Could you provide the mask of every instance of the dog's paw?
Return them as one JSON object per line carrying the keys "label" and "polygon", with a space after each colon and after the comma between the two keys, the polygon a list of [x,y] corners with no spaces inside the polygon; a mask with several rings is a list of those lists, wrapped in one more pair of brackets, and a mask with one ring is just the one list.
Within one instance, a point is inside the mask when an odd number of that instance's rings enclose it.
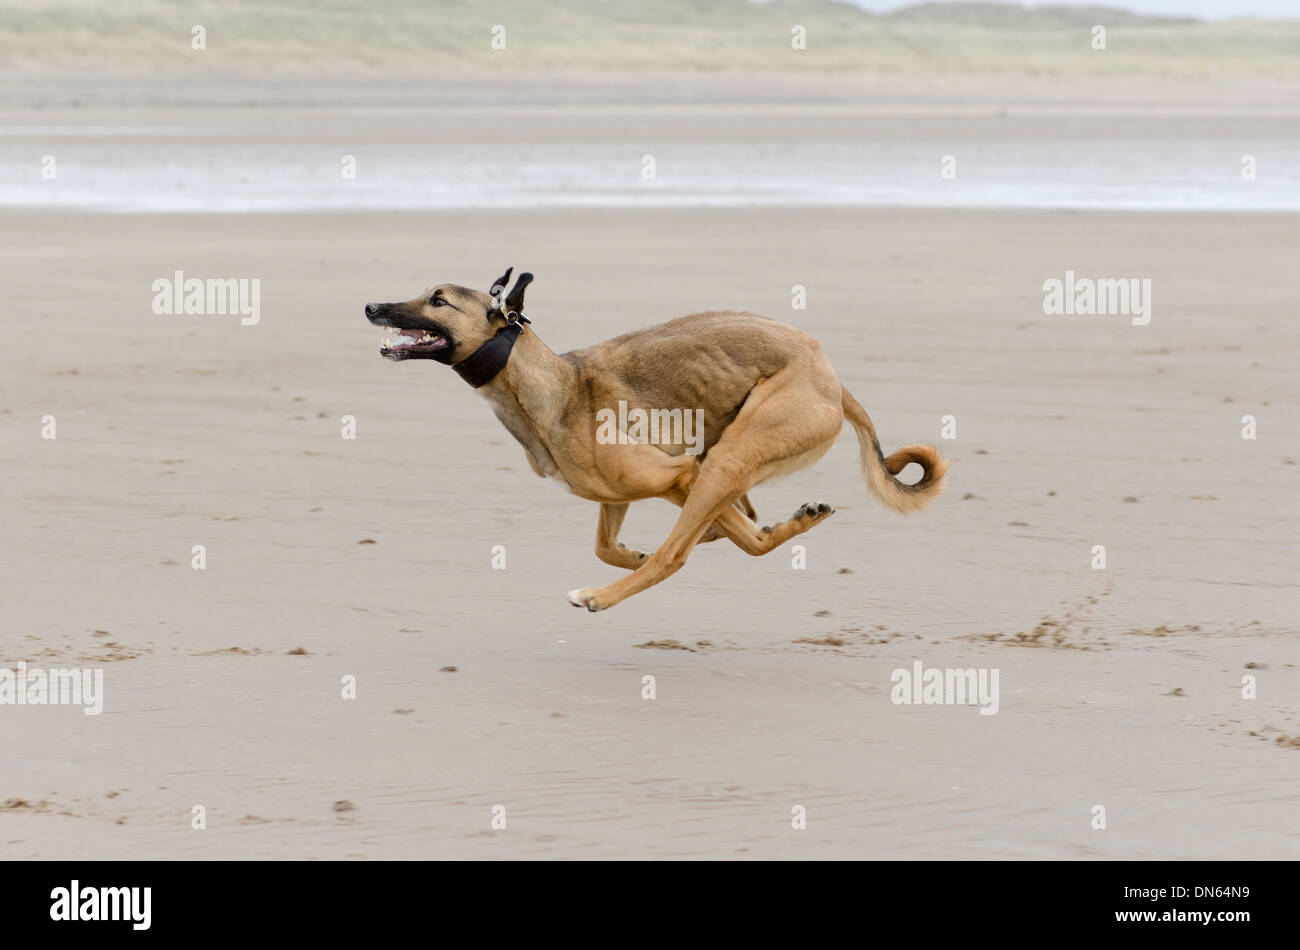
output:
{"label": "dog's paw", "polygon": [[803,518],[808,518],[821,519],[830,516],[836,510],[827,504],[818,502],[819,503],[809,503],[804,505],[794,513],[791,520],[797,520]]}
{"label": "dog's paw", "polygon": [[596,604],[595,599],[597,592],[595,589],[585,588],[587,589],[576,589],[569,592],[567,598],[570,604],[576,607],[584,607],[589,611],[594,612],[604,608]]}

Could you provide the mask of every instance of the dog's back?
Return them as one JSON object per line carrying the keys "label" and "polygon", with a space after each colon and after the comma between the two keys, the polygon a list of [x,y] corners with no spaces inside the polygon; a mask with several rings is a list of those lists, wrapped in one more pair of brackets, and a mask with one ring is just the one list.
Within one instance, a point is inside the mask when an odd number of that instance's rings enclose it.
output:
{"label": "dog's back", "polygon": [[705,410],[707,443],[711,445],[731,421],[755,385],[795,362],[812,359],[824,360],[819,341],[795,328],[763,316],[745,312],[723,311],[694,314],[631,332],[563,356],[577,365],[591,389],[596,405],[614,405],[621,399],[636,407],[696,407]]}

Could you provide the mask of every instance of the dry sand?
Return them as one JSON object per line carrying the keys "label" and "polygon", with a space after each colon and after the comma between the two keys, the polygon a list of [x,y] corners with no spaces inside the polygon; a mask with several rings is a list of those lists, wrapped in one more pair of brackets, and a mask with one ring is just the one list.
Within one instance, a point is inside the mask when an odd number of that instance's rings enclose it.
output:
{"label": "dry sand", "polygon": [[[106,709],[97,719],[69,706],[0,708],[0,856],[15,858],[824,857],[969,858],[1274,858],[1299,856],[1300,676],[1296,578],[1299,330],[1292,288],[1300,223],[1292,216],[788,210],[121,217],[8,211],[0,220],[5,314],[0,329],[5,528],[0,554],[0,663],[104,666]],[[536,477],[482,400],[442,366],[385,363],[360,310],[366,300],[407,298],[436,280],[485,284],[510,263],[537,273],[528,306],[542,339],[559,351],[697,309],[743,307],[792,322],[821,338],[843,380],[871,412],[886,448],[939,438],[942,415],[957,416],[950,489],[928,513],[903,520],[867,497],[850,432],[817,468],[754,492],[767,521],[813,499],[834,503],[838,514],[806,536],[807,570],[793,570],[789,551],[753,560],[722,542],[701,547],[670,581],[601,615],[571,609],[563,592],[617,576],[591,554],[597,508]],[[1116,317],[1044,317],[1040,285],[1064,273],[1152,276],[1155,316],[1146,328]],[[151,281],[178,268],[192,274],[261,277],[262,321],[153,315]],[[1001,711],[892,705],[890,673],[918,658],[928,666],[999,668]],[[633,508],[623,535],[644,548],[666,534],[674,509],[650,501]],[[1259,699],[1241,699],[1242,673],[1258,676]],[[790,287],[808,287],[808,310],[791,311]],[[1106,545],[1108,570],[1090,569],[1092,545]],[[1258,440],[1239,437],[1244,413],[1258,418]],[[190,569],[192,545],[206,545],[207,570]],[[190,829],[191,806],[207,807],[207,830]],[[807,831],[790,829],[792,806],[807,807]],[[44,414],[57,416],[57,440],[39,438]],[[344,414],[357,417],[357,440],[339,437]],[[339,698],[344,675],[357,677],[358,699]],[[491,831],[492,806],[505,806],[508,828]],[[1089,828],[1096,804],[1107,808],[1107,830]],[[491,569],[492,546],[505,546],[507,570]],[[644,675],[656,676],[657,699],[642,700]]]}

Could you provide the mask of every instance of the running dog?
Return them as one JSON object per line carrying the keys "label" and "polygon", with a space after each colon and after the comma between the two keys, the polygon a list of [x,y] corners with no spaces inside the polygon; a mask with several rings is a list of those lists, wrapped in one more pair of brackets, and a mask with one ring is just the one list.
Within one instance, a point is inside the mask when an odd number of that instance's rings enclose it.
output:
{"label": "running dog", "polygon": [[[933,446],[910,445],[885,458],[867,412],[840,383],[818,340],[788,325],[747,312],[709,312],[689,315],[569,353],[555,354],[533,332],[522,305],[532,274],[523,273],[508,292],[512,267],[486,293],[446,283],[406,302],[365,305],[367,320],[389,331],[379,353],[393,361],[432,360],[448,365],[489,400],[498,418],[522,446],[535,474],[558,480],[573,494],[601,504],[594,552],[604,562],[631,572],[606,586],[570,591],[569,602],[592,611],[608,609],[679,571],[698,542],[727,538],[747,554],[763,556],[833,515],[826,504],[805,504],[787,520],[760,529],[747,493],[756,485],[812,465],[831,448],[846,418],[859,436],[861,472],[871,493],[900,514],[920,510],[941,491],[948,464]],[[617,540],[629,503],[650,498],[665,498],[682,509],[669,537],[649,554],[627,548]],[[608,423],[616,407],[683,407],[703,424],[693,452],[672,434],[626,428],[627,412],[619,412],[620,428],[612,439]],[[893,477],[913,461],[924,469],[915,485]]]}

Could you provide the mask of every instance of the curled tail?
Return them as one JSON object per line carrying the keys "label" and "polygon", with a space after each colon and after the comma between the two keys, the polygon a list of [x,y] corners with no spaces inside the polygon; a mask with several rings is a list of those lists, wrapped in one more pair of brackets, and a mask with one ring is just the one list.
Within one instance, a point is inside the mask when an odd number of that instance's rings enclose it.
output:
{"label": "curled tail", "polygon": [[[949,464],[933,446],[915,445],[906,446],[886,458],[883,454],[872,423],[866,411],[847,390],[842,388],[842,405],[845,416],[856,431],[860,444],[860,457],[863,476],[871,492],[888,507],[905,514],[924,509],[930,500],[942,492],[944,478]],[[925,470],[922,478],[914,484],[908,485],[894,477],[908,464],[915,462]]]}

